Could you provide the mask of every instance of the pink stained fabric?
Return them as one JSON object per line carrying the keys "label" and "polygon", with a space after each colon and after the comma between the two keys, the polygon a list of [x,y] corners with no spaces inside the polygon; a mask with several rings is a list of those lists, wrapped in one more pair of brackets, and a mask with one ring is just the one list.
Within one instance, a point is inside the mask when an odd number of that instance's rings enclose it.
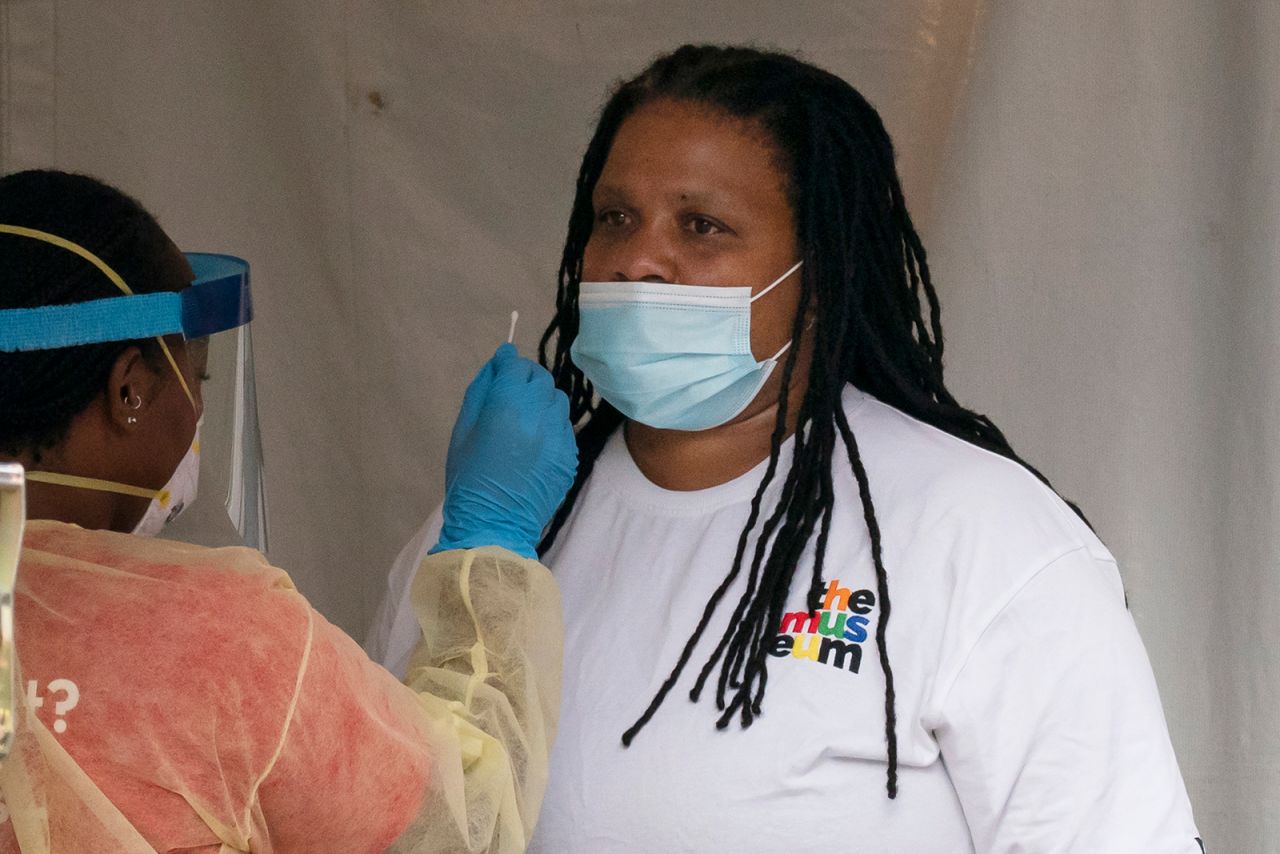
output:
{"label": "pink stained fabric", "polygon": [[[21,727],[15,759],[47,770],[35,731],[55,740],[94,785],[68,783],[68,773],[31,773],[49,806],[49,845],[53,851],[119,851],[139,841],[128,837],[128,826],[157,851],[370,852],[385,850],[420,812],[430,776],[429,738],[415,694],[366,657],[353,641],[311,608],[286,575],[253,550],[206,548],[35,521],[25,536],[16,607],[21,695],[33,682],[38,724]],[[13,822],[37,820],[8,798],[12,820],[0,824],[0,852],[18,851]],[[66,697],[59,678],[76,683],[80,700],[61,716],[54,706]]]}

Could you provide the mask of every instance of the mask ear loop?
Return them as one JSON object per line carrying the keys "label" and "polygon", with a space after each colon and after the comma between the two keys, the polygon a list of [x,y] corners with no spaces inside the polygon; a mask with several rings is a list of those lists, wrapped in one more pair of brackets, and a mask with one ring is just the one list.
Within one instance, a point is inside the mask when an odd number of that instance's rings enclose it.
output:
{"label": "mask ear loop", "polygon": [[29,470],[25,473],[27,480],[54,485],[91,490],[92,491],[107,492],[159,501],[162,507],[167,507],[171,496],[167,489],[153,490],[101,479],[36,470]]}
{"label": "mask ear loop", "polygon": [[194,412],[198,413],[199,411],[192,392],[171,351],[161,337],[156,338],[160,346],[162,351],[175,374],[183,391],[189,402]]}
{"label": "mask ear loop", "polygon": [[772,283],[750,299],[750,303],[753,303],[766,295],[794,273],[794,272],[801,267],[804,262],[800,260]]}
{"label": "mask ear loop", "polygon": [[[114,270],[95,254],[82,246],[59,236],[39,230],[19,226],[0,224],[0,232],[35,239],[62,248],[75,254],[88,261],[106,276],[123,294],[131,296],[135,293]],[[194,411],[198,411],[193,394],[169,347],[160,335],[156,340],[179,382]]]}
{"label": "mask ear loop", "polygon": [[[749,302],[753,303],[766,295],[789,277],[804,264],[803,260],[797,262],[776,280],[757,294],[751,298]],[[769,361],[776,362],[791,346],[793,342],[789,340]],[[813,324],[812,320],[806,328],[811,328]]]}
{"label": "mask ear loop", "polygon": [[[793,341],[789,340],[769,361],[777,362],[777,361],[792,345]],[[814,326],[816,319],[810,319],[805,328],[806,331]]]}

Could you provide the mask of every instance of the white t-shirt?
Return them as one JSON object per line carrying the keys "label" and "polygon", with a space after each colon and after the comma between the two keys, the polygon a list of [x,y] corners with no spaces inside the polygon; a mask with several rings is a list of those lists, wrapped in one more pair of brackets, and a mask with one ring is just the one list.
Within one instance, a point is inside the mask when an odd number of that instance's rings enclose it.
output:
{"label": "white t-shirt", "polygon": [[[714,674],[697,705],[688,701],[688,691],[744,588],[748,565],[718,609],[675,689],[628,749],[619,740],[667,677],[712,592],[726,575],[765,465],[721,486],[687,493],[665,490],[648,481],[633,463],[620,431],[608,444],[547,560],[563,590],[566,627],[564,702],[543,810],[530,851],[540,854],[608,854],[612,852],[779,852],[799,849],[956,854],[962,852],[1201,853],[1192,812],[1171,746],[1149,662],[1129,614],[1113,556],[1062,501],[1021,466],[941,432],[849,387],[843,402],[862,454],[881,531],[892,608],[886,637],[896,685],[899,795],[887,799],[883,683],[874,637],[880,610],[863,507],[840,441],[834,465],[835,512],[825,564],[826,595],[817,621],[804,614],[813,544],[796,573],[769,666],[762,716],[749,728],[715,729]],[[437,516],[402,553],[370,644],[370,653],[401,670],[417,633],[402,598],[418,559],[436,539]],[[778,499],[781,475],[766,494],[765,509]]]}

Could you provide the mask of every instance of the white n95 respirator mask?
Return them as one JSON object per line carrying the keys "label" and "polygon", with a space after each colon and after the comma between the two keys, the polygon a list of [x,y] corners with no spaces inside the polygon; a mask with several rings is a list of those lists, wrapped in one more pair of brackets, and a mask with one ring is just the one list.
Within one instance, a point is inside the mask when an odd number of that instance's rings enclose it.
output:
{"label": "white n95 respirator mask", "polygon": [[194,502],[197,496],[200,466],[200,425],[198,424],[191,446],[181,460],[170,478],[158,493],[153,495],[146,511],[132,531],[136,535],[151,537],[156,536]]}

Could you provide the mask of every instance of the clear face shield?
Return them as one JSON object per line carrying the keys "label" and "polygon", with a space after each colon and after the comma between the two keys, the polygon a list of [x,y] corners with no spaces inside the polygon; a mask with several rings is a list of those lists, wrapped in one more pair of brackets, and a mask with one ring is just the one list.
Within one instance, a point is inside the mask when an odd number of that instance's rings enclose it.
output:
{"label": "clear face shield", "polygon": [[196,275],[192,288],[216,286],[226,293],[208,295],[215,304],[199,310],[210,320],[197,331],[210,330],[208,335],[186,339],[189,363],[204,374],[199,385],[204,409],[197,436],[199,465],[197,498],[163,529],[162,537],[213,546],[243,544],[265,552],[268,542],[262,458],[250,324],[246,320],[231,326],[237,319],[234,315],[251,313],[248,264],[231,256],[198,253],[184,253]]}
{"label": "clear face shield", "polygon": [[[105,342],[156,339],[168,366],[195,410],[203,400],[202,416],[190,449],[164,487],[159,490],[85,477],[83,473],[27,470],[26,481],[125,494],[152,499],[136,533],[156,534],[206,545],[242,544],[265,551],[268,540],[260,437],[249,323],[252,316],[248,263],[231,255],[184,253],[194,272],[193,284],[181,290],[137,294],[97,256],[78,245],[44,232],[0,224],[0,231],[40,240],[73,252],[98,268],[121,292],[116,296],[72,304],[0,310],[0,351],[42,350]],[[185,352],[169,347],[163,336],[181,335]]]}

